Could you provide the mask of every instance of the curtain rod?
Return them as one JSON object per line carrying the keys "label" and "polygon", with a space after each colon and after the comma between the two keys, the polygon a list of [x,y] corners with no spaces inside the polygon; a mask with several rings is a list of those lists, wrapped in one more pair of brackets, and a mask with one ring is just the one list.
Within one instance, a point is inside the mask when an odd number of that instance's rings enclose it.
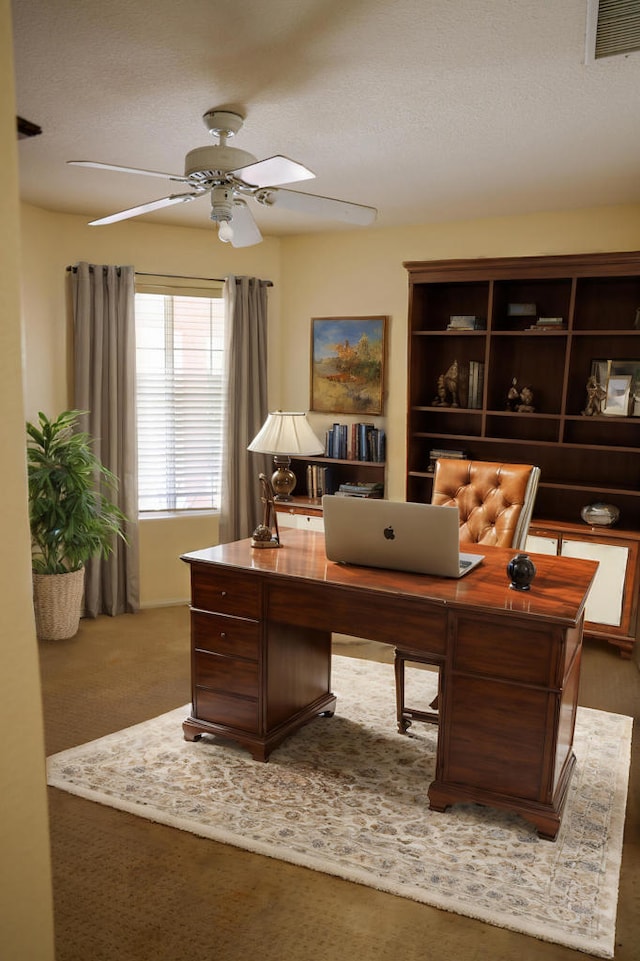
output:
{"label": "curtain rod", "polygon": [[[226,278],[219,278],[199,277],[187,275],[173,275],[155,272],[143,272],[135,271],[135,276],[164,277],[168,279],[179,279],[196,280],[213,282],[224,283]],[[77,272],[77,265],[68,265],[66,271]],[[260,282],[270,287],[273,286],[273,282],[269,280],[261,280]],[[89,265],[89,271],[93,270],[94,265]]]}
{"label": "curtain rod", "polygon": [[[223,283],[225,278],[213,278],[197,277],[181,275],[172,275],[161,272],[144,272],[134,271],[135,276],[164,277],[168,279],[182,279],[208,281]],[[77,265],[68,265],[65,269],[69,272],[77,272]],[[89,271],[93,271],[96,265],[89,264]],[[118,271],[121,266],[117,266]]]}

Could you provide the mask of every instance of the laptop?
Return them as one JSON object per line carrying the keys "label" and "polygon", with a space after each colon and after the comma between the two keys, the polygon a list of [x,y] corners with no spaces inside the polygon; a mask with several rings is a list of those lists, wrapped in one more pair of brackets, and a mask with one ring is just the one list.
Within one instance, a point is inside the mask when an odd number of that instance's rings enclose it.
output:
{"label": "laptop", "polygon": [[457,507],[405,502],[396,502],[380,499],[325,495],[322,500],[327,559],[337,562],[453,578],[462,577],[479,565],[484,559],[482,555],[459,553],[459,515]]}

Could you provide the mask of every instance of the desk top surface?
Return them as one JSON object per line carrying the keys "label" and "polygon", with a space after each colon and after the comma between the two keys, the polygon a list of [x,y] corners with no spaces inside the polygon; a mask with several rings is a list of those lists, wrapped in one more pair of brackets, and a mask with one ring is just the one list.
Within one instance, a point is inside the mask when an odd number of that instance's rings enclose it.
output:
{"label": "desk top surface", "polygon": [[188,564],[216,565],[255,574],[315,583],[367,592],[405,597],[409,601],[421,601],[492,613],[520,613],[544,620],[570,625],[577,624],[598,565],[593,561],[533,553],[529,554],[536,567],[536,575],[528,592],[510,589],[506,566],[517,552],[511,549],[465,544],[465,552],[481,553],[485,557],[483,563],[459,580],[335,563],[326,558],[323,532],[290,529],[284,534],[282,547],[274,549],[253,549],[249,538],[181,555]]}

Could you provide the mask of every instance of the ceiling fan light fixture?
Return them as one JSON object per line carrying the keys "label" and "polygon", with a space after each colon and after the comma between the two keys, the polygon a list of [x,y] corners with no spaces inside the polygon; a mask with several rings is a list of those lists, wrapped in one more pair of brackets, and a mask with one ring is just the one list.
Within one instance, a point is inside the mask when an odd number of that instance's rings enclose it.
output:
{"label": "ceiling fan light fixture", "polygon": [[233,214],[233,191],[230,186],[220,185],[213,188],[211,194],[211,220],[218,223],[231,221]]}
{"label": "ceiling fan light fixture", "polygon": [[233,230],[230,221],[223,221],[219,222],[218,231],[218,236],[220,240],[224,243],[229,243],[233,241]]}

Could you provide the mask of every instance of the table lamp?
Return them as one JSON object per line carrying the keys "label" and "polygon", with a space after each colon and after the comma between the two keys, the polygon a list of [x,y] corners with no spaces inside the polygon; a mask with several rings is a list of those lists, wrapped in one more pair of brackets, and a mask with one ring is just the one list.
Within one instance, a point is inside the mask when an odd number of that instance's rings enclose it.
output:
{"label": "table lamp", "polygon": [[312,456],[324,453],[324,446],[312,430],[304,412],[287,412],[277,411],[269,414],[264,424],[247,449],[253,452],[273,454],[275,470],[271,479],[275,502],[289,501],[296,482],[295,474],[290,470],[291,456]]}

